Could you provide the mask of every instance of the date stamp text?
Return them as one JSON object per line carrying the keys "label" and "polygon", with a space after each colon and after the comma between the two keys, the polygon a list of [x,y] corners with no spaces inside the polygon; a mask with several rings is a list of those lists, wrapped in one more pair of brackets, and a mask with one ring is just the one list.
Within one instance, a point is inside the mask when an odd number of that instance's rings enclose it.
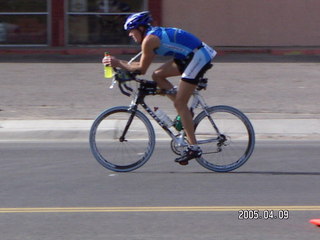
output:
{"label": "date stamp text", "polygon": [[238,213],[238,219],[241,220],[277,220],[275,219],[281,220],[285,220],[289,219],[289,210],[239,210]]}

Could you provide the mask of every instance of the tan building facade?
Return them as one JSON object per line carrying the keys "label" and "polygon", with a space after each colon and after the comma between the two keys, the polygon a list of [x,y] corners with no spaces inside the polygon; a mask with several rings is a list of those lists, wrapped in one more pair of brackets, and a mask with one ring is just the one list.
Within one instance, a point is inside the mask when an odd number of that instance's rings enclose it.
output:
{"label": "tan building facade", "polygon": [[194,33],[210,45],[219,46],[260,47],[272,47],[276,46],[287,47],[301,46],[306,47],[320,47],[320,0],[162,0],[162,25],[179,27]]}

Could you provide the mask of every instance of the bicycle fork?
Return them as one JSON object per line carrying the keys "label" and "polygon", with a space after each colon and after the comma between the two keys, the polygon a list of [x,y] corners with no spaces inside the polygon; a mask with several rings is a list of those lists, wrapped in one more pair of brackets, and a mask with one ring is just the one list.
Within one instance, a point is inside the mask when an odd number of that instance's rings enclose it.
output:
{"label": "bicycle fork", "polygon": [[127,142],[126,138],[125,140],[126,133],[127,133],[130,126],[131,125],[136,113],[137,107],[137,105],[136,105],[132,107],[131,108],[130,106],[131,114],[127,122],[122,134],[119,139],[120,142]]}

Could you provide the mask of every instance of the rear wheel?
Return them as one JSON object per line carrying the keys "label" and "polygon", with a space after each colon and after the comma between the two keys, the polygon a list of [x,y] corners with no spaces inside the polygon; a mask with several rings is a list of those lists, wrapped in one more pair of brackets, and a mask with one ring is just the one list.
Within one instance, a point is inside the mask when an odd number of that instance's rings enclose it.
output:
{"label": "rear wheel", "polygon": [[216,106],[206,109],[207,113],[204,111],[199,114],[195,119],[195,134],[198,142],[203,152],[202,156],[196,160],[204,167],[210,170],[220,172],[227,172],[238,168],[244,164],[249,158],[254,150],[255,140],[255,135],[254,130],[250,121],[241,111],[229,106]]}

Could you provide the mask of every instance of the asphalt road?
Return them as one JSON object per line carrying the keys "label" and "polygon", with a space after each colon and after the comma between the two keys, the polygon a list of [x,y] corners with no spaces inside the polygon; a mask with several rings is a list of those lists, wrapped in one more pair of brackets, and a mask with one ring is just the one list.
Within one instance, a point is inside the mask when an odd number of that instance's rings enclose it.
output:
{"label": "asphalt road", "polygon": [[[320,141],[308,141],[318,138],[319,100],[319,56],[293,56],[241,55],[217,57],[215,67],[206,74],[210,80],[207,91],[202,92],[209,105],[225,104],[239,108],[247,114],[254,123],[259,122],[280,140],[286,126],[300,134],[300,128],[312,130],[293,137],[285,133],[286,139],[304,139],[303,143],[296,141],[283,142],[277,141],[258,141],[253,157],[242,167],[234,172],[221,174],[207,171],[195,162],[185,167],[175,164],[173,160],[176,156],[170,151],[168,142],[158,142],[155,153],[149,162],[135,172],[121,174],[108,171],[96,162],[90,152],[88,142],[65,141],[65,136],[56,133],[52,126],[39,134],[34,127],[39,126],[42,120],[69,120],[74,125],[76,120],[93,120],[103,109],[117,105],[128,105],[130,99],[120,94],[118,89],[110,90],[103,76],[100,56],[93,56],[89,59],[78,56],[58,56],[53,58],[35,56],[35,57],[0,56],[1,72],[0,134],[0,240],[52,240],[60,239],[73,240],[128,239],[132,240],[159,239],[209,240],[252,239],[262,240],[277,239],[319,239],[320,229],[308,223],[311,218],[320,218],[320,188],[318,183],[320,175]],[[154,97],[147,102],[155,104],[173,116],[176,114],[170,102],[159,97]],[[12,120],[21,120],[23,134],[30,134],[24,141],[14,142],[22,133],[15,128],[6,129]],[[257,219],[251,220],[238,218],[253,213],[254,209],[259,210]],[[40,139],[39,136],[52,141],[31,143],[29,139]],[[261,137],[265,132],[255,124],[256,133]],[[273,214],[273,218],[264,219],[264,212]],[[283,213],[289,213],[289,219],[280,219]],[[151,71],[159,66],[160,61],[151,66]],[[263,139],[271,138],[268,133]],[[175,84],[179,79],[171,79]],[[33,124],[23,120],[32,120]],[[47,138],[52,135],[57,138]]]}
{"label": "asphalt road", "polygon": [[[241,168],[231,173],[213,173],[203,168],[195,162],[185,167],[173,163],[175,155],[170,152],[168,142],[158,142],[154,155],[146,165],[132,173],[115,173],[105,169],[96,162],[90,152],[88,142],[0,142],[0,183],[0,224],[1,240],[15,240],[88,239],[92,240],[109,239],[115,240],[126,239],[140,240],[149,239],[211,239],[259,239],[263,240],[276,239],[318,239],[320,234],[320,229],[309,223],[311,218],[320,218],[320,188],[318,183],[320,176],[320,142],[274,141],[258,142],[252,158]],[[241,210],[251,210],[259,208],[259,219],[250,219],[239,220]],[[272,212],[277,218],[264,219],[264,209]],[[289,219],[280,219],[282,212],[278,210],[288,210]]]}

